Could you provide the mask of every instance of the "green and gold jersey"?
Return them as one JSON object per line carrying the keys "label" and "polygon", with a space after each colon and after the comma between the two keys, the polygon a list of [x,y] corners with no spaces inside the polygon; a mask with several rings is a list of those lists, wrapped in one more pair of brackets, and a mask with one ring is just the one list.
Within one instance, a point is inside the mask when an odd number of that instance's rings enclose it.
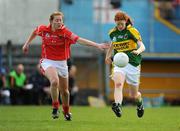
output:
{"label": "green and gold jersey", "polygon": [[138,47],[137,41],[140,40],[140,41],[142,40],[140,34],[137,30],[138,29],[136,29],[130,25],[128,25],[126,29],[121,31],[119,31],[116,27],[110,30],[109,33],[110,38],[112,42],[114,51],[114,55],[119,52],[123,52],[127,54],[129,58],[129,63],[134,66],[136,66],[140,65],[142,59],[141,55],[136,55],[130,52],[132,52],[132,51],[137,49]]}

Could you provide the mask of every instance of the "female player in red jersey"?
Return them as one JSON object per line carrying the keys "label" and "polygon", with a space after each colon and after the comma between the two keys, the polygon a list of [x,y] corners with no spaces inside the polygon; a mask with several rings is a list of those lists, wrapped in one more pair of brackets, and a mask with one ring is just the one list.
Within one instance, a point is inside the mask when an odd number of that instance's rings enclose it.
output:
{"label": "female player in red jersey", "polygon": [[52,104],[53,109],[52,114],[52,116],[54,119],[59,117],[59,99],[58,101],[59,96],[59,92],[60,92],[62,100],[62,105],[64,117],[67,120],[71,120],[71,115],[69,107],[69,100],[68,79],[68,74],[67,59],[69,59],[70,55],[70,48],[71,44],[73,44],[77,42],[80,44],[89,46],[93,46],[101,50],[108,48],[109,48],[109,45],[105,44],[98,44],[92,41],[82,38],[78,36],[72,32],[64,25],[63,21],[63,17],[64,17],[62,12],[55,12],[50,15],[49,22],[51,23],[47,26],[43,25],[38,26],[31,34],[23,46],[22,49],[24,53],[27,53],[29,49],[29,46],[31,42],[37,35],[41,37],[42,39],[42,47],[41,45],[42,50],[40,63],[44,74],[49,80],[51,85],[50,90],[51,90]]}

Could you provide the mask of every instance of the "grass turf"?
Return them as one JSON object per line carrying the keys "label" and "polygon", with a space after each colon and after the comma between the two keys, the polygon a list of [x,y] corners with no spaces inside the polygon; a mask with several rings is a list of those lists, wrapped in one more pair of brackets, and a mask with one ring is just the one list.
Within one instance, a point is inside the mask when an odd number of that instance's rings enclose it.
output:
{"label": "grass turf", "polygon": [[73,121],[65,121],[61,112],[60,114],[60,118],[53,120],[51,117],[51,106],[0,106],[0,131],[180,131],[180,107],[170,107],[152,108],[148,108],[145,110],[145,114],[143,118],[138,118],[136,115],[136,107],[123,107],[123,116],[120,118],[116,118],[112,111],[110,107],[101,108],[89,107],[84,107],[76,106],[71,108],[73,115]]}

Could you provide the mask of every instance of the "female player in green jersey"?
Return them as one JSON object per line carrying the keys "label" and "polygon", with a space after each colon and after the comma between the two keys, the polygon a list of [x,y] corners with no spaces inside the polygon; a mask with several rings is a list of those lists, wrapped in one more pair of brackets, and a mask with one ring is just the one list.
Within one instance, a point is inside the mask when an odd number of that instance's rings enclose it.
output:
{"label": "female player in green jersey", "polygon": [[106,55],[106,64],[111,64],[112,62],[112,51],[114,51],[114,55],[119,52],[123,52],[127,54],[129,58],[129,61],[128,65],[122,68],[113,65],[112,74],[112,79],[114,82],[115,89],[114,90],[114,97],[115,101],[112,105],[112,110],[113,110],[117,117],[121,117],[122,113],[122,109],[121,108],[123,98],[123,94],[122,92],[125,80],[126,80],[127,83],[130,89],[129,91],[130,96],[134,99],[137,105],[137,115],[138,117],[142,117],[144,113],[144,109],[141,94],[138,90],[139,90],[140,70],[140,66],[142,58],[141,59],[141,54],[145,49],[145,47],[143,43],[140,35],[138,31],[133,26],[131,18],[124,12],[120,11],[116,13],[114,18],[116,25],[113,29],[110,30],[109,34],[111,41],[111,45]]}

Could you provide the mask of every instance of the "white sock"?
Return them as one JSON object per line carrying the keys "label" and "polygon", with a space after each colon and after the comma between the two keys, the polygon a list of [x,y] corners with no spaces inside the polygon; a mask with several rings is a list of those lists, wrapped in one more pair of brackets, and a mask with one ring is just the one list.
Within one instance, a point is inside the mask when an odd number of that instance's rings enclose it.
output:
{"label": "white sock", "polygon": [[123,98],[122,88],[120,87],[117,88],[117,86],[114,91],[114,95],[115,103],[119,103],[121,106]]}

